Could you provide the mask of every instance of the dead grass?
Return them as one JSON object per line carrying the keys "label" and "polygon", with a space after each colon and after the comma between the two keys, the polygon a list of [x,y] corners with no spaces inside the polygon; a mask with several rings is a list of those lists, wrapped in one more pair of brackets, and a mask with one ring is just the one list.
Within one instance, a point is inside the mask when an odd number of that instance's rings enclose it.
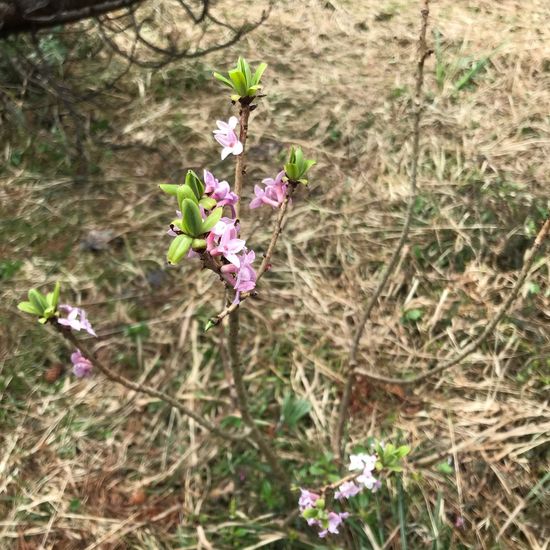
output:
{"label": "dead grass", "polygon": [[[20,269],[2,285],[0,352],[1,365],[0,538],[6,548],[239,548],[237,529],[252,529],[256,541],[275,548],[281,536],[256,491],[262,475],[250,467],[245,449],[226,449],[177,413],[98,378],[81,382],[64,375],[51,384],[43,380],[45,369],[69,360],[59,341],[15,312],[15,304],[28,287],[61,279],[66,298],[85,304],[101,335],[101,354],[127,375],[170,390],[214,421],[237,414],[218,329],[203,334],[203,323],[222,303],[215,279],[189,265],[166,271],[164,230],[173,208],[155,186],[201,165],[229,178],[228,165],[220,165],[210,132],[214,120],[231,114],[218,85],[203,79],[212,67],[223,68],[238,54],[268,61],[267,94],[250,125],[249,183],[278,171],[284,146],[298,142],[318,164],[309,191],[296,199],[259,299],[248,301],[242,323],[249,336],[246,343],[247,381],[267,430],[275,431],[285,386],[311,403],[310,420],[296,433],[285,433],[282,455],[298,461],[305,451],[312,460],[327,445],[342,381],[341,370],[361,301],[376,285],[376,276],[399,235],[406,200],[410,137],[409,106],[418,15],[415,2],[360,3],[333,1],[277,2],[267,23],[235,47],[191,65],[185,63],[153,74],[135,69],[122,85],[126,106],[100,115],[111,119],[108,142],[132,147],[108,150],[101,163],[102,174],[84,186],[22,167],[5,167],[1,182],[1,259],[22,261]],[[438,88],[433,57],[427,65],[428,102],[422,125],[420,191],[408,247],[363,338],[360,358],[366,368],[397,376],[424,371],[478,333],[512,285],[525,248],[549,203],[550,145],[549,8],[544,0],[469,3],[440,0],[432,6],[432,26],[441,32],[444,77]],[[407,482],[412,549],[432,544],[435,503],[441,494],[450,548],[546,548],[549,537],[548,482],[533,490],[548,470],[550,351],[550,261],[543,255],[533,268],[524,297],[481,349],[438,381],[404,392],[400,387],[376,387],[359,378],[354,395],[350,438],[359,445],[369,436],[406,439],[414,450]],[[256,251],[268,245],[270,213],[262,212],[244,221]],[[106,249],[97,253],[81,250],[80,243],[90,230],[111,230]],[[492,55],[470,86],[454,91],[467,63]],[[220,9],[257,12],[261,8],[223,3]],[[127,328],[141,323],[149,330],[131,335]],[[463,530],[451,526],[459,515],[467,521]],[[420,319],[406,321],[410,310],[419,310]],[[154,146],[159,152],[143,154],[142,145]],[[440,463],[451,464],[453,473],[445,474]],[[398,535],[388,545],[399,548]],[[182,79],[192,83],[182,92]]]}

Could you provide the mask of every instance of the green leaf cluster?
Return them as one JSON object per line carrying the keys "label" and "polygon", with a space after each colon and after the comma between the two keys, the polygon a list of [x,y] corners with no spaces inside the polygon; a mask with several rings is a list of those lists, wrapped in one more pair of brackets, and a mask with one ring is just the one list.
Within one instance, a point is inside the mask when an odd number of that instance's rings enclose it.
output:
{"label": "green leaf cluster", "polygon": [[[205,185],[193,170],[188,170],[184,185],[170,184],[161,184],[160,187],[164,192],[177,198],[179,209],[183,217],[173,220],[171,224],[182,232],[174,238],[169,248],[167,255],[168,262],[175,265],[179,263],[191,248],[196,251],[204,250],[206,246],[205,234],[211,230],[221,218],[223,211],[221,207],[215,208],[217,202],[209,196],[204,195]],[[212,212],[203,220],[201,214],[200,207]]]}
{"label": "green leaf cluster", "polygon": [[28,291],[28,301],[23,301],[18,304],[18,309],[22,311],[39,317],[39,322],[43,324],[47,322],[51,318],[57,317],[59,313],[57,310],[59,299],[60,287],[60,283],[57,282],[53,291],[45,295],[36,289],[32,289]]}
{"label": "green leaf cluster", "polygon": [[376,464],[376,469],[379,471],[383,469],[386,469],[393,472],[400,472],[403,470],[402,465],[402,459],[410,453],[410,446],[404,445],[397,447],[390,443],[384,445],[377,443],[376,448],[376,452],[378,456],[378,460]]}
{"label": "green leaf cluster", "polygon": [[311,408],[309,401],[295,397],[292,393],[287,393],[284,398],[281,410],[281,419],[289,428],[293,429],[297,426],[298,422],[310,412]]}
{"label": "green leaf cluster", "polygon": [[264,72],[267,67],[267,63],[260,63],[253,74],[248,62],[243,57],[239,57],[236,68],[229,71],[227,77],[217,72],[213,72],[213,76],[218,80],[229,87],[233,92],[231,96],[232,101],[238,101],[242,98],[253,98],[261,88],[260,81]]}
{"label": "green leaf cluster", "polygon": [[301,147],[291,147],[288,161],[284,166],[286,176],[290,181],[297,182],[307,185],[308,181],[305,177],[311,167],[316,164],[317,161],[305,159]]}

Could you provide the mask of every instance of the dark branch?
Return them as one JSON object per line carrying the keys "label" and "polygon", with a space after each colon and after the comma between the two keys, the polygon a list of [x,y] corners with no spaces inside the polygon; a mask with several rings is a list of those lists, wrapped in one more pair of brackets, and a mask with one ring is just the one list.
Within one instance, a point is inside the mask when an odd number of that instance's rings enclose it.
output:
{"label": "dark branch", "polygon": [[33,32],[42,28],[46,28],[78,21],[88,18],[95,17],[140,3],[142,0],[25,0],[12,0],[10,1],[0,1],[0,39],[15,33]]}

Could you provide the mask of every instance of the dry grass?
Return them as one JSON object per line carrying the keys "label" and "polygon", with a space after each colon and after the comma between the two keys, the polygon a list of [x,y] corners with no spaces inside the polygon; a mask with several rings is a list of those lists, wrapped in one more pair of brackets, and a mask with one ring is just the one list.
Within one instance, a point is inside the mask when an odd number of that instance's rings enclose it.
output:
{"label": "dry grass", "polygon": [[[173,207],[155,185],[205,165],[221,176],[230,177],[228,165],[220,163],[210,133],[214,120],[231,114],[219,87],[205,78],[212,67],[223,68],[239,54],[269,62],[266,94],[250,125],[249,183],[277,172],[285,144],[298,143],[319,162],[310,189],[295,199],[281,242],[257,300],[248,300],[245,313],[247,382],[270,432],[275,432],[280,402],[286,386],[311,403],[310,421],[286,436],[281,452],[288,460],[313,460],[328,445],[353,323],[400,231],[406,198],[410,139],[409,112],[418,18],[416,2],[363,3],[332,0],[276,3],[268,22],[238,45],[205,59],[151,74],[135,68],[117,93],[130,101],[113,111],[92,111],[90,116],[110,118],[108,141],[131,149],[108,148],[100,163],[102,174],[79,188],[68,179],[30,168],[30,162],[5,168],[1,180],[0,259],[23,261],[16,274],[2,282],[0,362],[0,540],[5,548],[241,548],[236,530],[253,529],[257,541],[275,548],[282,536],[256,491],[262,475],[249,466],[246,448],[229,450],[175,412],[100,379],[77,381],[67,375],[48,383],[43,372],[69,359],[59,341],[14,311],[26,288],[61,279],[66,298],[85,304],[102,338],[98,348],[106,360],[132,377],[168,389],[215,421],[236,412],[219,329],[203,334],[203,322],[222,305],[217,280],[188,263],[176,271],[164,268],[165,228]],[[422,124],[420,190],[408,247],[363,338],[360,365],[396,376],[424,371],[478,333],[513,284],[525,246],[549,204],[550,144],[550,58],[547,1],[459,2],[440,0],[432,5],[432,26],[441,32],[443,78],[436,82],[436,58],[428,61],[427,105]],[[550,509],[547,480],[550,425],[548,398],[550,347],[550,260],[543,255],[535,264],[523,298],[487,343],[458,368],[406,393],[399,387],[378,387],[358,378],[352,405],[351,439],[359,445],[368,436],[408,440],[414,450],[407,479],[411,548],[431,547],[439,494],[444,505],[440,524],[448,528],[446,548],[548,548]],[[243,227],[256,251],[268,245],[270,212],[251,215]],[[454,90],[469,61],[490,55],[490,59],[471,86]],[[80,248],[91,229],[111,231],[105,250],[95,254]],[[394,522],[387,516],[389,547],[400,548]],[[260,12],[261,6],[236,8],[224,0],[219,9]],[[410,309],[422,312],[417,322],[405,320]],[[465,529],[452,528],[457,516],[465,517]],[[16,141],[6,137],[6,159]],[[441,463],[452,464],[453,474],[443,474]],[[144,153],[138,145],[155,146],[156,152]]]}

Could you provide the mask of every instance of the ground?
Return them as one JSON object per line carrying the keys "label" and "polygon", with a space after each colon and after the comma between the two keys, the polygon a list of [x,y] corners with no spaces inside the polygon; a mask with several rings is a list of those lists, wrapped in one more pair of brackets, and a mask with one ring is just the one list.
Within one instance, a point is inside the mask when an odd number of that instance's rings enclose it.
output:
{"label": "ground", "polygon": [[[277,483],[246,444],[228,446],[159,401],[130,392],[99,376],[79,381],[70,375],[68,348],[54,334],[15,309],[28,290],[61,281],[63,300],[84,305],[101,337],[96,349],[103,360],[129,377],[170,391],[210,420],[227,428],[240,424],[220,327],[204,332],[205,321],[223,305],[219,281],[189,261],[176,269],[166,267],[167,226],[174,214],[172,201],[158,190],[159,183],[180,181],[187,168],[210,168],[218,177],[231,178],[230,164],[222,163],[211,133],[216,119],[226,119],[234,112],[225,90],[210,77],[213,69],[228,70],[238,55],[267,62],[265,95],[251,118],[246,197],[252,196],[253,183],[278,173],[288,145],[299,144],[317,163],[308,186],[294,200],[270,271],[255,300],[248,300],[241,316],[247,382],[255,415],[300,484],[314,489],[336,473],[329,443],[354,324],[400,234],[408,198],[414,76],[420,5],[414,2],[275,1],[267,21],[232,47],[161,69],[132,67],[103,99],[78,106],[85,121],[86,176],[72,144],[77,131],[46,96],[19,99],[7,70],[1,80],[3,165],[0,169],[0,440],[0,539],[2,548],[310,548],[401,548],[399,508],[404,507],[408,548],[546,548],[550,536],[548,387],[550,383],[550,261],[544,248],[533,265],[518,301],[483,346],[457,367],[418,386],[376,385],[359,374],[353,392],[348,449],[358,448],[372,437],[411,446],[401,486],[390,480],[377,497],[359,502],[348,537],[316,543],[301,519],[284,529]],[[526,252],[549,209],[550,139],[550,8],[545,0],[480,2],[441,0],[431,5],[429,43],[435,52],[427,61],[419,175],[410,239],[361,341],[359,369],[400,377],[427,371],[479,333],[515,283]],[[121,68],[87,55],[64,71],[67,83],[84,89]],[[275,214],[266,210],[245,215],[242,228],[258,252],[266,248]],[[237,5],[221,0],[215,10],[237,21],[258,16],[264,2]],[[186,23],[170,20],[170,10],[154,9],[150,33]],[[309,411],[292,421],[287,416],[291,394]],[[63,52],[62,39],[55,32],[43,40],[52,52]]]}

